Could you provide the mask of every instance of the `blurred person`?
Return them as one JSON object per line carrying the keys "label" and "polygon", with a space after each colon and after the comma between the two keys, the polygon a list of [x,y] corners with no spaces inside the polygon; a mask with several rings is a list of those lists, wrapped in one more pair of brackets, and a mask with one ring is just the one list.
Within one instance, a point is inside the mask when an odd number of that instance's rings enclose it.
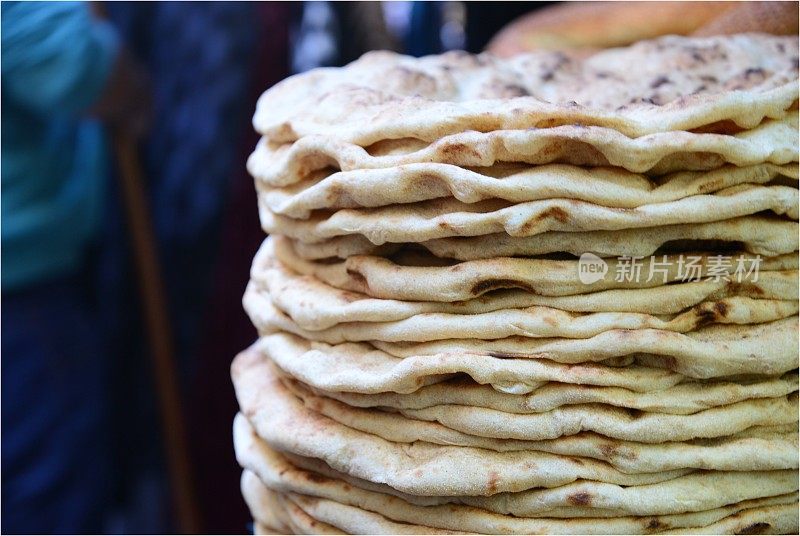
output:
{"label": "blurred person", "polygon": [[[230,363],[237,351],[251,343],[256,334],[240,304],[253,255],[263,237],[253,202],[253,181],[244,168],[246,159],[258,140],[250,123],[257,97],[269,85],[287,75],[289,28],[300,12],[300,3],[248,2],[106,2],[108,16],[137,57],[146,65],[152,81],[155,114],[152,127],[143,141],[141,154],[173,333],[175,355],[187,423],[195,493],[201,515],[202,532],[241,533],[250,519],[238,489],[241,470],[235,462],[230,435],[230,419],[238,407],[227,379]],[[122,532],[157,532],[160,526],[151,520],[162,519],[167,487],[161,456],[157,409],[152,402],[149,368],[136,356],[148,349],[137,346],[136,332],[128,328],[137,321],[138,311],[116,309],[110,312],[114,352],[123,363],[114,388],[119,410],[118,450],[126,487],[120,490],[122,507],[115,530]],[[105,294],[122,304],[130,294],[135,300],[135,279],[125,246],[116,241],[117,255],[109,255],[120,269],[112,271],[115,280],[104,280]],[[113,233],[124,236],[124,227],[115,221]]]}
{"label": "blurred person", "polygon": [[206,306],[220,238],[220,226],[232,169],[245,167],[238,151],[244,129],[249,127],[254,105],[245,98],[250,92],[253,77],[259,67],[254,61],[254,53],[261,29],[258,24],[259,3],[243,2],[110,2],[105,4],[109,18],[151,75],[154,116],[151,128],[142,144],[142,165],[147,184],[153,225],[159,250],[177,357],[184,389],[190,384],[199,346],[199,325]]}
{"label": "blurred person", "polygon": [[239,489],[241,469],[236,462],[229,434],[211,434],[209,430],[230,430],[230,417],[238,411],[238,404],[229,383],[224,388],[220,388],[220,378],[228,379],[232,357],[255,340],[257,333],[242,308],[241,298],[248,281],[253,256],[264,239],[254,201],[254,183],[244,164],[259,139],[250,122],[257,99],[263,91],[290,74],[290,36],[301,15],[301,5],[297,3],[257,2],[253,22],[258,30],[255,45],[249,54],[252,62],[247,88],[238,96],[244,105],[245,119],[239,127],[238,146],[228,173],[227,187],[211,293],[201,325],[199,350],[196,355],[197,369],[189,394],[188,414],[198,497],[204,517],[206,531],[217,534],[240,533],[251,529],[252,518],[241,497]]}
{"label": "blurred person", "polygon": [[4,533],[101,533],[113,478],[109,432],[108,373],[115,356],[105,354],[91,276],[91,248],[101,227],[110,163],[109,147],[99,120],[107,121],[138,135],[146,125],[147,80],[126,52],[112,27],[93,17],[88,3],[52,3],[2,2],[2,14],[2,220],[2,528]]}

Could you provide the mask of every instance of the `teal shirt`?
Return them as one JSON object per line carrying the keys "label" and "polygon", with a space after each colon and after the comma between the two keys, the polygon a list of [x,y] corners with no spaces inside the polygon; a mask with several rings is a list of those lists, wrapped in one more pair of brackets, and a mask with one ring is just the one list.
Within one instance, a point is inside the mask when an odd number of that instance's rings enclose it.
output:
{"label": "teal shirt", "polygon": [[77,270],[86,246],[98,231],[109,164],[108,147],[100,124],[86,119],[82,114],[100,95],[110,74],[119,49],[117,35],[110,26],[93,18],[87,3],[65,2],[2,2],[1,88],[2,96],[0,153],[1,157],[1,277],[3,290],[13,289]]}

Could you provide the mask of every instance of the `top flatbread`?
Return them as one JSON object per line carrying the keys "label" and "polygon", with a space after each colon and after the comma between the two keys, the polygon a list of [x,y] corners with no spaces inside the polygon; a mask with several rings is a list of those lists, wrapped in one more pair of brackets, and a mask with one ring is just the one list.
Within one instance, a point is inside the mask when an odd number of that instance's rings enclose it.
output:
{"label": "top flatbread", "polygon": [[743,128],[754,128],[764,117],[779,118],[797,99],[797,37],[778,37],[754,34],[703,38],[668,36],[622,48],[608,50],[579,61],[557,52],[532,53],[505,60],[486,55],[451,53],[417,59],[386,52],[370,53],[342,69],[316,69],[291,78],[273,87],[259,99],[254,120],[255,129],[275,142],[290,142],[309,134],[335,135],[339,139],[365,144],[411,136],[430,141],[454,132],[538,128],[577,123],[610,127],[631,136],[674,130],[688,130],[728,120]]}

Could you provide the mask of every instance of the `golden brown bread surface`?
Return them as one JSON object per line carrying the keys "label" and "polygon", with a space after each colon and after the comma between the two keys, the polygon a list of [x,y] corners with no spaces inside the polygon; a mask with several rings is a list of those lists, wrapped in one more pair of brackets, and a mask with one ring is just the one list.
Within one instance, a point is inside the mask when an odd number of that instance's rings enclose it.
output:
{"label": "golden brown bread surface", "polygon": [[529,51],[580,48],[604,48],[627,45],[639,40],[670,34],[689,35],[716,18],[722,13],[736,6],[736,2],[564,2],[523,15],[508,25],[496,35],[487,47],[488,51],[503,57]]}
{"label": "golden brown bread surface", "polygon": [[598,49],[627,45],[639,40],[672,34],[702,36],[715,36],[751,32],[761,32],[774,35],[798,35],[798,2],[754,2],[602,2],[565,2],[534,11],[511,22],[494,37],[486,48],[490,52],[503,58],[535,50],[563,50],[577,57],[590,55]]}
{"label": "golden brown bread surface", "polygon": [[798,3],[793,1],[750,1],[748,2],[736,3],[734,7],[721,11],[719,16],[715,17],[696,30],[693,35],[700,36],[723,35],[756,31],[776,35],[798,35]]}

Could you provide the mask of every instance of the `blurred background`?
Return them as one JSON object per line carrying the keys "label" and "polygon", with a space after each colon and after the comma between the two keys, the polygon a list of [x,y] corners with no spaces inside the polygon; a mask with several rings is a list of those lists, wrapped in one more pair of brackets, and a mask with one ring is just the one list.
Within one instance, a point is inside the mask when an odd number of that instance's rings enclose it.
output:
{"label": "blurred background", "polygon": [[259,93],[287,76],[317,67],[344,65],[370,50],[387,49],[417,56],[457,49],[506,55],[541,49],[574,49],[577,55],[668,33],[710,35],[748,31],[797,34],[797,2],[595,3],[518,2],[216,2],[2,3],[2,514],[0,528],[4,533],[244,533],[250,520],[238,490],[240,472],[233,455],[230,427],[237,408],[227,370],[233,357],[257,336],[240,305],[252,258],[263,238],[258,222],[254,190],[244,164],[257,139],[249,122]]}

